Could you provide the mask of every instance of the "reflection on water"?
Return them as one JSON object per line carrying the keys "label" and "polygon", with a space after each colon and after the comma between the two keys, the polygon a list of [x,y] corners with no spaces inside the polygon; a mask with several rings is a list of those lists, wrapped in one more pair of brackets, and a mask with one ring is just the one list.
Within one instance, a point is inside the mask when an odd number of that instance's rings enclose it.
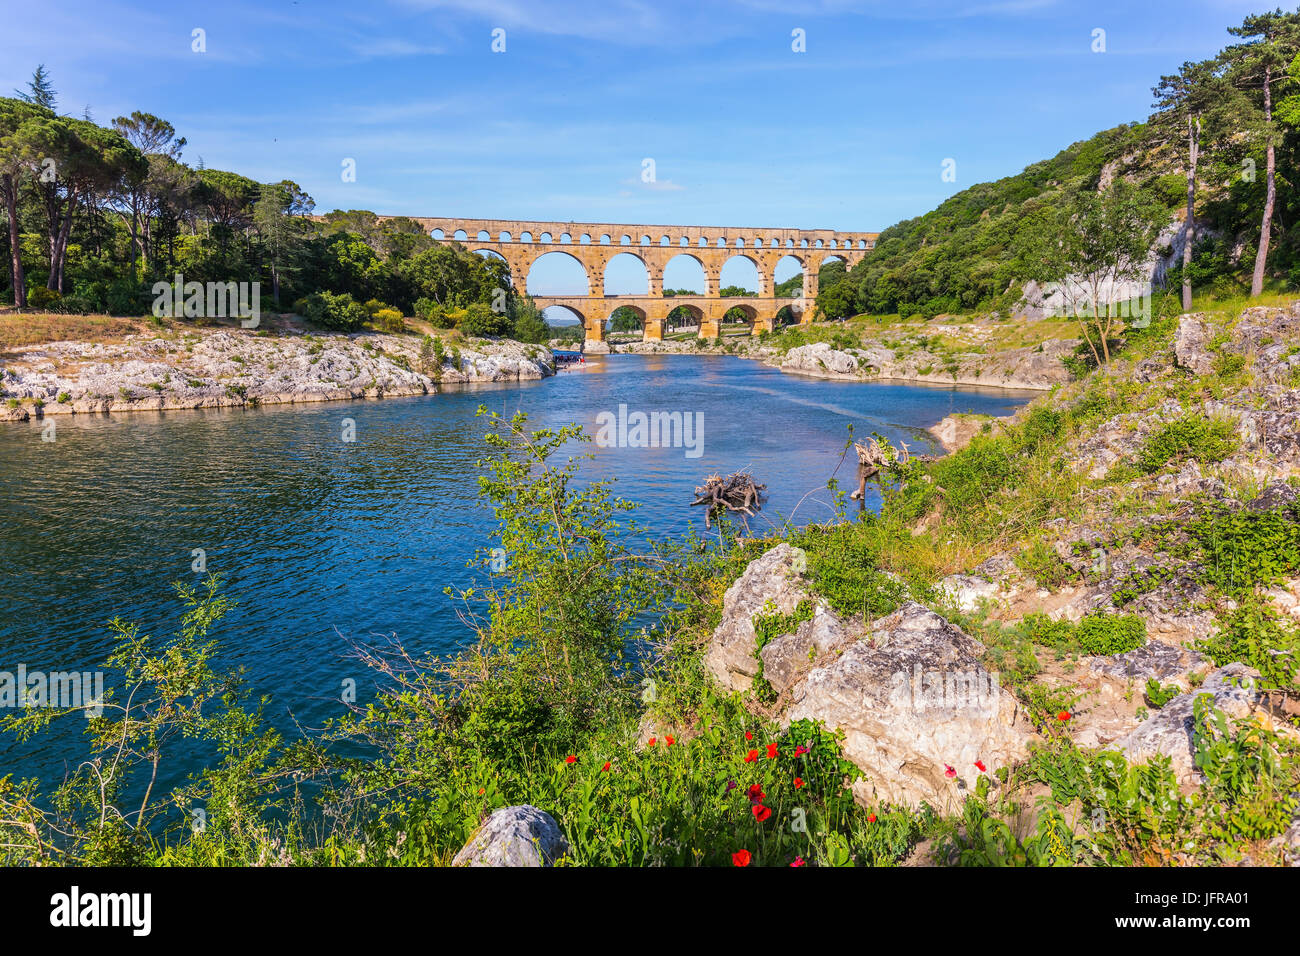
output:
{"label": "reflection on water", "polygon": [[[616,493],[642,504],[634,518],[657,537],[703,527],[702,509],[688,507],[694,486],[710,473],[750,469],[772,496],[756,526],[829,519],[834,511],[825,484],[841,461],[850,423],[859,437],[878,432],[920,450],[917,431],[958,410],[1004,414],[1029,398],[1028,393],[888,384],[840,383],[788,376],[751,361],[721,356],[612,356],[595,358],[542,382],[451,389],[437,396],[228,410],[59,417],[55,443],[41,442],[37,423],[7,424],[0,431],[0,671],[83,668],[102,662],[112,643],[103,623],[118,614],[160,637],[172,631],[179,617],[169,583],[192,577],[193,549],[204,550],[208,569],[226,575],[227,593],[240,604],[218,628],[225,664],[245,667],[253,688],[274,698],[268,714],[287,728],[289,710],[306,727],[338,714],[342,680],[355,677],[362,701],[373,682],[347,659],[349,640],[394,634],[413,651],[447,653],[467,637],[443,588],[471,582],[467,561],[491,546],[492,516],[476,498],[476,461],[485,455],[478,404],[509,414],[522,408],[535,426],[578,422],[594,435],[597,414],[629,410],[703,412],[703,456],[687,459],[682,448],[603,448],[584,442],[584,477],[617,479]],[[23,752],[0,739],[0,774],[62,773],[64,752]],[[356,442],[341,441],[344,417],[356,422]],[[842,487],[855,480],[850,459],[838,473]]]}

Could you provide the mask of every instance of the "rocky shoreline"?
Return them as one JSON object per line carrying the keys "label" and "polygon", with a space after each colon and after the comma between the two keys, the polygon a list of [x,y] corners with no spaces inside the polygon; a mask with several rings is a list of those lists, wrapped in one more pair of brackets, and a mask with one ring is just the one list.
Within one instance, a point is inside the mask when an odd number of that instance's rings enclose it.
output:
{"label": "rocky shoreline", "polygon": [[548,347],[504,341],[440,339],[434,347],[411,335],[274,333],[198,328],[155,335],[134,335],[112,344],[62,341],[14,349],[0,366],[0,421],[22,421],[47,415],[231,407],[432,394],[448,384],[535,380],[555,374],[555,359]]}
{"label": "rocky shoreline", "polygon": [[923,349],[905,352],[879,343],[865,348],[838,348],[827,342],[810,343],[784,351],[753,339],[741,339],[722,345],[699,346],[689,341],[634,341],[601,348],[598,354],[727,354],[762,362],[785,373],[842,381],[886,381],[1044,391],[1069,382],[1072,376],[1061,360],[1073,353],[1080,341],[1072,339],[1049,340],[1037,345],[992,352],[974,351],[954,356],[938,354]]}

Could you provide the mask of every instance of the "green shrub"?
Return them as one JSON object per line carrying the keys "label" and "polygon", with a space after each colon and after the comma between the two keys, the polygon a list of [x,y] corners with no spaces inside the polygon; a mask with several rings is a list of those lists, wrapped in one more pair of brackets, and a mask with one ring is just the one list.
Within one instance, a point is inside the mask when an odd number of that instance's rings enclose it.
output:
{"label": "green shrub", "polygon": [[312,294],[294,303],[294,311],[308,320],[325,328],[348,332],[358,331],[364,327],[370,316],[365,307],[347,293],[337,294],[326,292]]}
{"label": "green shrub", "polygon": [[1097,655],[1109,655],[1125,653],[1146,644],[1146,621],[1137,615],[1098,614],[1086,615],[1076,627],[1076,640],[1085,653]]}
{"label": "green shrub", "polygon": [[1228,421],[1189,414],[1168,423],[1148,438],[1138,456],[1138,466],[1149,475],[1172,463],[1177,464],[1190,460],[1206,463],[1219,462],[1236,450],[1239,441]]}

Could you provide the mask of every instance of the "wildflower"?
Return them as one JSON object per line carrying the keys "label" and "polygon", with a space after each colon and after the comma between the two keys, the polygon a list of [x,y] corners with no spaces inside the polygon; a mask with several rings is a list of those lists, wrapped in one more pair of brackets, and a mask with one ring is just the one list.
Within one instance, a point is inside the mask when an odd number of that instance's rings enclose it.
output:
{"label": "wildflower", "polygon": [[758,755],[758,750],[750,749],[745,757],[745,762],[753,762],[757,759]]}
{"label": "wildflower", "polygon": [[576,762],[577,758],[576,756],[571,754],[571,755],[566,756],[565,760],[566,764],[571,764]]}
{"label": "wildflower", "polygon": [[796,747],[793,756],[798,757],[810,752],[808,748],[802,745]]}
{"label": "wildflower", "polygon": [[805,784],[802,778],[796,776],[793,781],[796,789],[802,788]]}
{"label": "wildflower", "polygon": [[765,799],[765,794],[762,790],[760,784],[753,784],[748,790],[748,797],[751,803],[758,803]]}
{"label": "wildflower", "polygon": [[987,769],[983,762],[978,760],[973,763],[980,772],[987,772]]}
{"label": "wildflower", "polygon": [[1061,722],[1065,722],[1071,720],[1071,714],[1066,711],[1062,711],[1057,714],[1057,720]]}
{"label": "wildflower", "polygon": [[869,823],[873,823],[877,822],[877,816],[873,813],[868,816],[867,820]]}
{"label": "wildflower", "polygon": [[733,865],[737,867],[745,867],[749,865],[751,859],[751,855],[749,851],[744,848],[732,854]]}
{"label": "wildflower", "polygon": [[674,737],[670,735],[665,735],[665,742],[666,746],[670,746],[674,745],[675,741]]}
{"label": "wildflower", "polygon": [[608,772],[611,767],[611,763],[607,760],[602,767],[602,772]]}
{"label": "wildflower", "polygon": [[945,776],[951,779],[957,776],[956,770],[951,766],[945,764]]}
{"label": "wildflower", "polygon": [[736,788],[737,784],[735,780],[729,780],[726,787],[724,793],[728,793],[732,790]]}
{"label": "wildflower", "polygon": [[774,743],[769,743],[767,746],[767,755],[768,759],[775,759],[778,754],[778,746]]}
{"label": "wildflower", "polygon": [[753,741],[753,732],[746,731],[744,736],[747,741]]}
{"label": "wildflower", "polygon": [[771,809],[761,804],[756,803],[752,806],[751,810],[755,818],[760,822],[766,821],[771,815]]}
{"label": "wildflower", "polygon": [[795,860],[791,864],[790,862],[790,867],[801,867],[806,865],[805,862],[801,856],[797,856]]}
{"label": "wildflower", "polygon": [[480,787],[477,793],[481,796],[485,794],[485,788]]}
{"label": "wildflower", "polygon": [[651,737],[648,741],[648,746],[653,747],[657,744],[657,737]]}

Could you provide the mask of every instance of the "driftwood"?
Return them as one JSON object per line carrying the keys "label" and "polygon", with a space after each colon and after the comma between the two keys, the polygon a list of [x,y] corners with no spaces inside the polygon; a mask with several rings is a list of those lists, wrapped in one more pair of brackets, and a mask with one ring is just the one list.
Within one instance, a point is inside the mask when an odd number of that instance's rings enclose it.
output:
{"label": "driftwood", "polygon": [[725,511],[740,514],[747,529],[746,517],[754,517],[766,501],[765,484],[757,484],[748,472],[736,472],[725,478],[715,474],[708,477],[703,485],[695,488],[695,499],[690,506],[706,505],[706,528],[711,528],[712,517]]}
{"label": "driftwood", "polygon": [[900,442],[897,451],[886,441],[874,437],[867,442],[855,442],[854,447],[857,455],[859,483],[858,489],[851,494],[852,500],[864,499],[867,480],[877,475],[881,470],[908,463],[909,461],[928,462],[935,461],[937,456],[911,454],[906,442]]}

